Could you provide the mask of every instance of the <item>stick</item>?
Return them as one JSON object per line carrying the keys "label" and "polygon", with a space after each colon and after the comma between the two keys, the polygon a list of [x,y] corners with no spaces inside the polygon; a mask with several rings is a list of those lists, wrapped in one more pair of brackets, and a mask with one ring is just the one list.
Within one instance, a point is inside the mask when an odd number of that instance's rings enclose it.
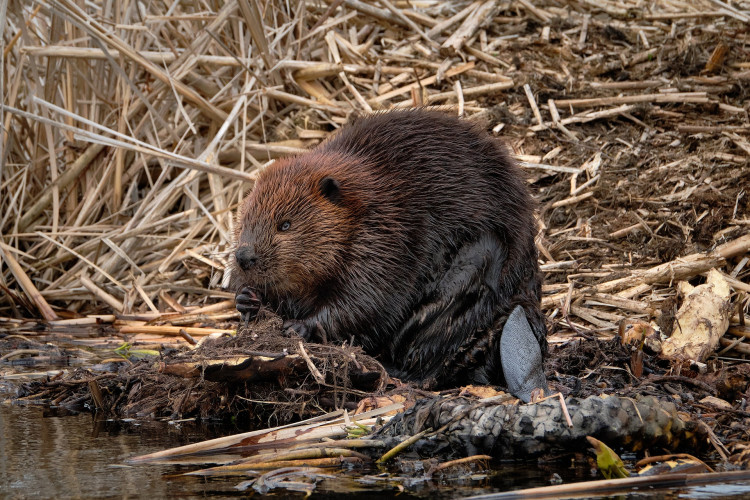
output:
{"label": "stick", "polygon": [[113,296],[100,288],[86,275],[81,275],[79,278],[82,285],[94,295],[98,299],[107,304],[119,313],[123,313],[124,309],[123,303]]}
{"label": "stick", "polygon": [[[414,88],[425,87],[434,83],[437,81],[437,75],[432,76],[413,83],[398,88],[384,94],[378,96],[371,100],[372,103],[378,104],[397,96],[409,92]],[[474,68],[475,63],[472,61],[450,69],[445,72],[445,77],[452,77]]]}
{"label": "stick", "polygon": [[394,23],[405,28],[411,27],[403,20],[389,11],[372,6],[358,0],[344,0],[344,3],[349,7],[369,16],[385,21],[389,23]]}
{"label": "stick", "polygon": [[320,372],[314,364],[304,348],[303,344],[300,340],[299,345],[300,354],[307,364],[308,368],[318,384],[325,384],[325,378]]}
{"label": "stick", "polygon": [[59,319],[57,315],[42,296],[31,280],[20,265],[15,259],[12,254],[13,248],[0,241],[0,252],[8,267],[18,283],[26,294],[34,303],[44,318],[48,321]]}
{"label": "stick", "polygon": [[206,336],[215,333],[235,334],[236,330],[221,329],[215,328],[183,327],[175,326],[129,325],[119,327],[120,333],[127,334],[156,334],[168,336],[181,336],[181,330],[191,335],[199,335]]}
{"label": "stick", "polygon": [[594,195],[594,192],[588,192],[583,194],[575,196],[570,197],[562,200],[557,201],[551,204],[551,208],[557,208],[559,207],[573,205]]}
{"label": "stick", "polygon": [[530,87],[529,84],[524,84],[524,91],[531,107],[533,113],[539,125],[543,125],[543,120],[535,99]]}
{"label": "stick", "polygon": [[594,98],[573,99],[561,100],[556,101],[557,106],[588,107],[617,104],[625,104],[649,102],[658,103],[705,103],[709,102],[706,92],[684,92],[680,93],[646,94],[641,95]]}
{"label": "stick", "polygon": [[441,48],[454,52],[458,52],[483,24],[489,22],[499,9],[499,3],[494,0],[488,0],[479,6],[468,16],[457,30],[442,44]]}
{"label": "stick", "polygon": [[426,32],[428,36],[433,37],[439,35],[448,28],[461,21],[478,7],[481,3],[480,1],[476,1],[471,4],[451,17],[437,24]]}
{"label": "stick", "polygon": [[400,443],[390,450],[381,456],[375,463],[381,464],[389,460],[397,455],[402,451],[410,446],[415,443],[425,435],[433,430],[430,429],[425,429],[419,433],[407,439]]}
{"label": "stick", "polygon": [[[720,246],[708,253],[696,253],[664,263],[643,271],[635,271],[630,276],[602,283],[585,289],[574,291],[572,297],[576,298],[585,293],[609,293],[645,283],[648,284],[668,282],[687,279],[724,264],[725,259],[750,251],[750,233]],[[557,307],[560,301],[566,298],[567,292],[547,296],[542,298],[542,308]]]}
{"label": "stick", "polygon": [[610,494],[629,491],[636,488],[640,491],[648,491],[652,488],[667,488],[674,490],[679,487],[694,486],[718,483],[729,483],[750,479],[750,471],[743,470],[728,472],[691,474],[678,473],[618,479],[609,479],[531,488],[492,494],[492,500],[519,499],[568,498]]}
{"label": "stick", "polygon": [[[514,83],[512,82],[500,82],[465,88],[461,88],[461,93],[463,97],[469,97],[490,94],[497,91],[507,90],[514,87]],[[446,92],[429,95],[425,104],[431,104],[453,98],[458,98],[457,90],[454,87],[454,90]],[[411,107],[415,105],[413,98],[396,104],[393,107],[397,109]]]}

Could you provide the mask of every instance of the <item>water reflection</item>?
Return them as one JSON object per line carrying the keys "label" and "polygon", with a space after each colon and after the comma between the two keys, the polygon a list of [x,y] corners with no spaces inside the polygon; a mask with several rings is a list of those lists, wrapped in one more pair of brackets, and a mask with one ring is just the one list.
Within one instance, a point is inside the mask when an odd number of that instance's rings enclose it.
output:
{"label": "water reflection", "polygon": [[233,493],[233,484],[196,478],[165,480],[162,475],[176,472],[175,466],[161,466],[135,467],[124,465],[126,459],[135,455],[193,442],[212,437],[206,427],[196,432],[162,423],[135,425],[93,420],[91,415],[74,415],[50,414],[42,408],[0,405],[0,496],[52,498],[131,497],[149,496],[155,498],[174,496],[188,498],[209,495]]}
{"label": "water reflection", "polygon": [[[162,422],[128,423],[98,420],[88,414],[66,414],[37,407],[8,405],[0,402],[0,496],[52,498],[150,497],[155,498],[171,497],[190,498],[249,496],[253,491],[238,492],[235,487],[244,477],[225,477],[209,478],[176,476],[180,473],[203,468],[205,459],[199,459],[192,465],[156,464],[131,466],[124,463],[131,457],[241,431],[223,426],[199,426],[194,424],[170,425]],[[551,472],[535,466],[514,469],[513,473],[490,476],[483,474],[462,478],[422,479],[421,474],[395,481],[380,474],[381,470],[365,470],[333,471],[338,477],[318,485],[316,497],[351,499],[353,493],[359,499],[380,497],[384,494],[398,494],[404,485],[408,491],[399,493],[400,498],[451,498],[514,488],[546,485]],[[290,493],[281,491],[276,496],[287,497]],[[302,493],[293,493],[294,498],[305,498]]]}
{"label": "water reflection", "polygon": [[[161,422],[130,423],[99,420],[88,414],[71,415],[29,406],[17,406],[0,402],[0,498],[9,498],[219,498],[255,496],[252,490],[239,492],[234,487],[246,477],[217,477],[179,476],[180,473],[205,467],[205,457],[193,464],[140,464],[134,467],[125,463],[131,457],[243,431],[225,426],[200,426],[190,422],[174,425]],[[348,471],[330,471],[337,477],[320,483],[315,493],[315,498],[346,499],[380,498],[397,494],[401,498],[454,498],[547,485],[555,473],[566,483],[593,479],[588,463],[567,461],[547,464],[530,463],[496,464],[495,472],[427,479],[416,469],[410,477],[396,480],[381,470],[356,468]],[[746,484],[715,485],[670,492],[641,492],[610,498],[749,498],[750,485]],[[304,494],[281,491],[272,496],[304,498]]]}

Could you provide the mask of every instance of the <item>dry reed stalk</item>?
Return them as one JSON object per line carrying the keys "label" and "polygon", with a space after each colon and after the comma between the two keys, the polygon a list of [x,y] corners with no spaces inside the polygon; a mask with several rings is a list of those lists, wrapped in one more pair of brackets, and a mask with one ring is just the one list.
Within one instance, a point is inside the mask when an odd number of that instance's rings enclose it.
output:
{"label": "dry reed stalk", "polygon": [[120,333],[125,334],[136,334],[140,333],[147,334],[172,335],[181,335],[181,331],[184,331],[190,335],[197,336],[206,336],[215,333],[220,333],[233,334],[235,330],[220,329],[212,328],[185,327],[163,326],[134,325],[120,326],[119,329]]}
{"label": "dry reed stalk", "polygon": [[4,243],[0,243],[0,252],[3,258],[11,272],[28,297],[35,303],[40,313],[46,320],[50,321],[59,319],[46,301],[42,296],[24,271],[22,267],[12,255],[13,249]]}
{"label": "dry reed stalk", "polygon": [[129,461],[133,463],[151,462],[195,454],[221,450],[225,450],[245,446],[250,438],[254,444],[274,443],[280,446],[293,447],[301,442],[317,440],[345,438],[347,432],[343,424],[350,422],[356,422],[362,425],[375,425],[377,417],[385,421],[390,420],[391,416],[385,415],[390,411],[403,409],[403,404],[398,403],[350,416],[344,415],[344,411],[340,410],[299,422],[268,429],[260,430],[218,438],[211,440],[161,451],[133,458]]}
{"label": "dry reed stalk", "polygon": [[499,6],[494,0],[489,0],[479,5],[470,13],[459,27],[440,47],[454,52],[458,52],[477,31],[477,30],[497,13]]}

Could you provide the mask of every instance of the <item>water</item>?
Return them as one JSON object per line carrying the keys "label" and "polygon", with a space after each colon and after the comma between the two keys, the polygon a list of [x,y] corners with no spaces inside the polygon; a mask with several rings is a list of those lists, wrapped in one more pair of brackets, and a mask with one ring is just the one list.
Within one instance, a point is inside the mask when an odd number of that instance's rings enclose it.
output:
{"label": "water", "polygon": [[[241,431],[225,427],[209,427],[186,423],[174,425],[163,422],[134,423],[97,420],[90,414],[66,414],[32,406],[22,406],[0,403],[0,497],[17,498],[219,498],[248,496],[253,490],[242,492],[234,488],[246,477],[220,477],[208,478],[177,475],[183,472],[200,469],[202,465],[146,464],[130,465],[126,463],[128,458],[172,447],[196,442]],[[394,495],[400,491],[399,484],[407,488],[399,497],[446,498],[506,490],[512,488],[547,485],[552,472],[541,467],[515,469],[512,474],[488,475],[481,474],[471,477],[430,480],[409,478],[397,481],[376,476],[383,471],[357,468],[343,473],[332,469],[330,473],[338,477],[319,484],[315,496],[322,494],[327,498],[347,498],[354,494],[360,499]],[[275,496],[304,498],[304,494],[281,491]]]}
{"label": "water", "polygon": [[[166,463],[129,465],[126,459],[156,451],[243,431],[225,426],[203,426],[192,423],[171,424],[164,422],[123,422],[99,420],[89,414],[67,414],[33,406],[22,406],[0,403],[0,498],[234,498],[254,495],[253,490],[239,491],[234,487],[247,477],[220,477],[206,478],[179,474],[202,468],[204,464],[180,465]],[[383,470],[357,468],[343,472],[332,469],[327,472],[337,477],[320,482],[313,496],[319,498],[357,500],[397,495],[401,498],[453,498],[547,485],[555,472],[567,483],[595,479],[585,462],[563,461],[546,465],[535,463],[495,464],[496,469],[490,473],[424,480],[419,472],[407,478],[396,479],[377,475]],[[749,498],[750,483],[742,483],[704,486],[668,492],[639,492],[611,498],[712,498]],[[269,494],[277,498],[304,498],[304,493],[281,491]]]}
{"label": "water", "polygon": [[165,465],[131,466],[124,464],[125,460],[133,456],[209,438],[205,428],[198,432],[163,423],[136,425],[94,420],[91,415],[66,415],[52,414],[40,408],[0,404],[0,492],[11,498],[133,498],[145,496],[156,498],[172,497],[193,498],[233,493],[233,484],[222,481],[208,481],[201,478],[170,479],[164,475],[180,471],[174,466]]}

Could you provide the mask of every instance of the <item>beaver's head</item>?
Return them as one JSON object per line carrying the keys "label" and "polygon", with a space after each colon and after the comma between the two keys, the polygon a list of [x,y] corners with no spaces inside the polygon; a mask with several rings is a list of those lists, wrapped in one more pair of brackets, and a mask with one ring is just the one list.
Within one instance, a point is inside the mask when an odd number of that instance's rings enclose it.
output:
{"label": "beaver's head", "polygon": [[280,160],[261,172],[254,188],[241,204],[238,214],[235,259],[239,281],[256,289],[263,295],[279,298],[303,298],[322,291],[316,289],[341,274],[349,247],[353,239],[361,206],[346,182],[346,161],[326,155],[309,153],[299,157]]}

